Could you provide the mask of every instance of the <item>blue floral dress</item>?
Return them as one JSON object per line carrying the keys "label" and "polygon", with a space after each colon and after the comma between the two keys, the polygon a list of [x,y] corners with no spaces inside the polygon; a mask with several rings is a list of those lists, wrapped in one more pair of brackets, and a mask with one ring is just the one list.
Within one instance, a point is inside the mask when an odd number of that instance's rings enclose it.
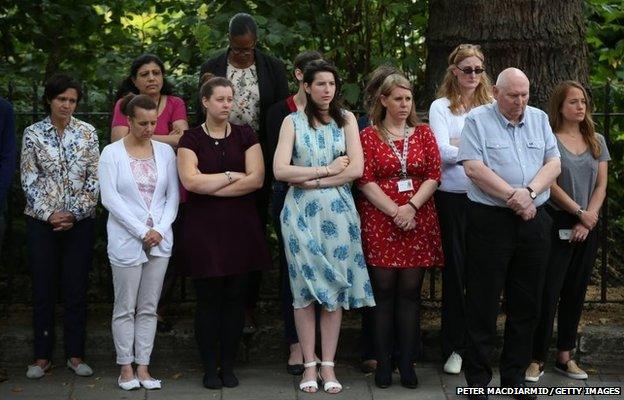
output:
{"label": "blue floral dress", "polygon": [[[362,249],[360,233],[360,223],[351,192],[349,183],[342,186],[309,190],[291,187],[288,191],[280,217],[293,299],[293,308],[303,308],[313,302],[318,302],[331,311],[341,307],[345,309],[356,308],[375,305],[371,286]],[[302,111],[291,114],[294,123],[295,139],[291,163],[298,166],[326,166],[337,157],[345,154],[346,147],[344,133],[334,122],[316,129],[310,127],[306,116]]]}

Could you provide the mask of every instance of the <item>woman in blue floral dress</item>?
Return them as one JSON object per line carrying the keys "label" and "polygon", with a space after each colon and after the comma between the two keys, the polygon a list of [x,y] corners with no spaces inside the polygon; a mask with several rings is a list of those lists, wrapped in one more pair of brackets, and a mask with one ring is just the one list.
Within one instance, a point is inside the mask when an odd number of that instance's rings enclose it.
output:
{"label": "woman in blue floral dress", "polygon": [[339,83],[336,68],[324,61],[316,61],[309,64],[304,73],[304,81],[307,99],[306,112],[295,112],[284,119],[274,159],[274,172],[276,179],[291,184],[281,215],[281,221],[295,310],[295,322],[303,351],[305,371],[299,388],[306,392],[314,392],[318,390],[315,354],[315,302],[322,305],[320,322],[322,339],[322,360],[319,375],[327,393],[339,393],[342,389],[334,374],[334,360],[340,329],[342,310],[375,305],[360,240],[360,224],[350,189],[351,182],[361,176],[363,169],[363,156],[355,118],[352,113],[341,109],[335,97]]}

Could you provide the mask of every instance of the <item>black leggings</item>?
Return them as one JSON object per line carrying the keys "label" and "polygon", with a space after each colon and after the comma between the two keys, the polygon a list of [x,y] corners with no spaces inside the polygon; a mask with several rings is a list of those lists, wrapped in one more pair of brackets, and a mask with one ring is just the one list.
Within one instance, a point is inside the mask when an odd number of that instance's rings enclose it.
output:
{"label": "black leggings", "polygon": [[194,280],[197,296],[197,304],[195,324],[195,335],[206,374],[216,376],[218,364],[217,354],[220,353],[220,368],[226,372],[232,372],[238,349],[244,323],[245,290],[248,282],[248,274]]}
{"label": "black leggings", "polygon": [[380,368],[389,368],[394,345],[394,337],[398,338],[398,348],[399,352],[398,363],[400,371],[406,371],[411,368],[414,356],[417,349],[420,336],[420,302],[422,281],[425,269],[419,268],[384,268],[370,267],[369,272],[373,287],[376,304],[374,311],[374,338],[376,355]]}

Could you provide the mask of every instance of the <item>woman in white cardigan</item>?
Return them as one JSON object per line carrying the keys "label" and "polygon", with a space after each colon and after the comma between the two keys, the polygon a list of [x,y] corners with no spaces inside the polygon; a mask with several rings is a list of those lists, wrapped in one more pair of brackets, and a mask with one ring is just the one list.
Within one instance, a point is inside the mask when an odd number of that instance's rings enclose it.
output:
{"label": "woman in white cardigan", "polygon": [[[121,368],[118,384],[124,390],[136,389],[142,386],[148,389],[160,389],[161,381],[152,378],[148,370],[157,322],[156,310],[173,243],[172,225],[177,213],[179,193],[175,154],[170,146],[151,140],[157,120],[157,104],[147,96],[130,94],[122,101],[121,109],[128,118],[130,127],[129,134],[122,139],[105,147],[101,155],[99,174],[102,202],[109,212],[107,225],[108,241],[108,254],[112,269],[115,298],[112,322],[113,339],[116,347],[117,361]],[[132,367],[133,362],[137,365],[136,375]]]}

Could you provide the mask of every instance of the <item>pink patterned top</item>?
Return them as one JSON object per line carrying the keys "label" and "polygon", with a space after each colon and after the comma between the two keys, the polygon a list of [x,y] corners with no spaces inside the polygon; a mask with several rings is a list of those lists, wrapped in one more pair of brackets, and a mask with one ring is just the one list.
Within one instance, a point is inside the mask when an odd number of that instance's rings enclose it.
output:
{"label": "pink patterned top", "polygon": [[[137,159],[130,156],[130,164],[132,172],[140,194],[149,210],[150,207],[157,179],[157,170],[154,157],[153,156],[147,159]],[[153,227],[153,221],[150,216],[146,223],[149,227]]]}

